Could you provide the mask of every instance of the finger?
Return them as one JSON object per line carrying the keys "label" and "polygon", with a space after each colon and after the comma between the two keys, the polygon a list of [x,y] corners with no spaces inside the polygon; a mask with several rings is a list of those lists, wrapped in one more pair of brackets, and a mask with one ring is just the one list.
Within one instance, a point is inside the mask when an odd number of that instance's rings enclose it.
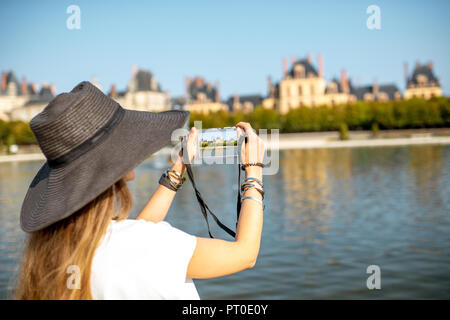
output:
{"label": "finger", "polygon": [[193,126],[190,130],[189,135],[190,137],[194,137],[198,134],[198,130],[194,127]]}
{"label": "finger", "polygon": [[242,139],[242,142],[240,152],[240,157],[241,163],[245,163],[246,161],[246,146],[245,139]]}
{"label": "finger", "polygon": [[256,132],[255,131],[251,126],[249,123],[245,122],[241,122],[236,125],[242,128],[245,132],[248,138],[250,138],[250,140],[254,141],[254,140],[257,136]]}
{"label": "finger", "polygon": [[236,126],[241,128],[248,134],[251,130],[252,132],[252,128],[250,124],[246,122],[239,122]]}

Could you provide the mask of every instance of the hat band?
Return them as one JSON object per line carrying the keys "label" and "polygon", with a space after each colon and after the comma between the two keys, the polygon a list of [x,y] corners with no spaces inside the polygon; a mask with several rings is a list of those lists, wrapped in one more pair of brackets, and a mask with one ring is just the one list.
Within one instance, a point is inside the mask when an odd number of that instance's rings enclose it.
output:
{"label": "hat band", "polygon": [[66,165],[75,160],[99,144],[105,139],[115,126],[119,124],[125,114],[125,110],[119,106],[112,116],[105,125],[101,128],[91,137],[75,148],[66,153],[59,157],[48,161],[50,168],[55,169]]}

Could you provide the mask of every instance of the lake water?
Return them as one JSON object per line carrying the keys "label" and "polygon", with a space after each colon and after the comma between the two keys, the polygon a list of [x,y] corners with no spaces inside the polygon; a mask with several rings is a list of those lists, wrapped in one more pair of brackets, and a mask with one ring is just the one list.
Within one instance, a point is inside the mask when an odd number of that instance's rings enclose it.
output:
{"label": "lake water", "polygon": [[[404,147],[294,150],[281,152],[279,173],[264,179],[266,193],[263,236],[259,258],[255,267],[237,274],[215,279],[195,281],[201,298],[206,299],[349,299],[450,298],[450,146],[411,146]],[[26,189],[42,162],[0,163],[0,298],[7,298],[7,292],[17,266],[24,235],[19,226],[19,211]],[[197,183],[209,205],[229,226],[234,226],[237,185],[237,170],[235,166],[216,165],[195,168]],[[167,220],[175,226],[191,234],[207,237],[206,226],[188,181],[174,201]],[[136,202],[131,217],[136,216],[156,187],[165,163],[157,160],[148,160],[136,169],[137,179],[129,184]],[[378,265],[381,271],[381,290],[367,290],[366,281],[369,276],[365,271],[369,265]],[[219,237],[230,239],[222,230],[213,227],[213,233]]]}

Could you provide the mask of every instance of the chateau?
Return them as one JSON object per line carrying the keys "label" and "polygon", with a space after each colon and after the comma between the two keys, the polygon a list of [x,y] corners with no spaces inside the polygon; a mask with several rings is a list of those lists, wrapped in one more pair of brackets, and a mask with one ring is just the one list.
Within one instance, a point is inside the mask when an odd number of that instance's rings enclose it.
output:
{"label": "chateau", "polygon": [[170,96],[168,92],[163,92],[154,75],[149,70],[139,69],[136,67],[132,67],[132,76],[130,80],[126,91],[120,92],[116,91],[115,85],[112,85],[109,94],[109,96],[118,102],[124,108],[136,110],[158,112],[171,109]]}
{"label": "chateau", "polygon": [[7,121],[14,120],[20,120],[28,122],[46,106],[53,98],[55,94],[55,89],[54,85],[43,84],[39,90],[37,83],[28,83],[25,77],[22,78],[20,84],[12,70],[8,72],[4,71],[2,73],[0,87],[0,119]]}
{"label": "chateau", "polygon": [[345,69],[341,71],[340,79],[333,78],[328,84],[323,75],[323,57],[319,53],[317,69],[313,64],[313,60],[311,55],[304,59],[296,60],[292,58],[292,67],[288,70],[286,58],[283,59],[283,79],[278,83],[273,84],[270,76],[268,79],[268,97],[262,101],[263,108],[278,110],[280,113],[284,114],[291,110],[302,106],[313,107],[323,105],[333,105],[353,103],[358,100],[369,101],[384,101],[401,99],[401,93],[395,85],[391,84],[378,85],[375,81],[371,86],[359,87],[354,87],[351,81],[348,77]]}
{"label": "chateau", "polygon": [[[329,82],[324,78],[323,63],[323,56],[319,54],[315,65],[311,55],[303,59],[291,58],[291,65],[288,69],[286,57],[282,60],[283,70],[283,78],[275,84],[269,76],[267,80],[267,96],[234,94],[225,101],[221,101],[218,83],[214,84],[201,77],[185,78],[185,96],[171,99],[168,91],[164,92],[155,77],[150,71],[133,67],[131,73],[131,78],[125,91],[117,92],[115,85],[111,86],[109,95],[125,108],[144,111],[158,112],[173,109],[183,109],[193,112],[206,114],[211,112],[224,111],[233,111],[252,112],[258,105],[285,114],[291,110],[302,106],[313,107],[324,105],[330,106],[353,103],[357,101],[388,101],[415,98],[427,99],[442,96],[442,91],[439,80],[434,73],[433,63],[423,64],[417,63],[411,75],[405,63],[405,73],[406,89],[403,95],[395,84],[378,84],[376,80],[371,85],[361,86],[354,86],[345,69],[341,71],[340,79],[334,78]],[[28,83],[25,77],[19,81],[12,71],[3,71],[1,76],[0,91],[0,119],[7,121],[18,120],[28,122],[46,106],[55,96],[55,85],[43,83],[40,89],[36,83]],[[100,87],[94,78],[93,83]]]}
{"label": "chateau", "polygon": [[185,80],[185,102],[184,109],[192,112],[203,113],[207,113],[221,111],[228,111],[228,106],[220,101],[219,88],[218,84],[213,85],[211,82],[207,82],[204,78],[196,76],[198,77],[192,78],[187,77]]}
{"label": "chateau", "polygon": [[433,68],[433,64],[434,63],[430,62],[426,65],[422,65],[419,63],[417,63],[410,77],[409,75],[407,65],[405,64],[406,89],[404,95],[406,100],[407,99],[416,97],[424,99],[429,99],[435,97],[442,96],[442,91],[440,85],[439,79],[434,75]]}

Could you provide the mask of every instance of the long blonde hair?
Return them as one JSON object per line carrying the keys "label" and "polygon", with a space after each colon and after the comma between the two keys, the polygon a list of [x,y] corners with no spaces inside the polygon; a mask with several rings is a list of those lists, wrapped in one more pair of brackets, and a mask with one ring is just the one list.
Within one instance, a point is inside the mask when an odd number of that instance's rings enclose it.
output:
{"label": "long blonde hair", "polygon": [[[91,267],[95,252],[106,231],[112,219],[122,220],[127,217],[132,206],[132,199],[131,194],[124,180],[121,179],[92,201],[74,214],[41,230],[31,233],[28,237],[24,253],[22,265],[18,279],[18,283],[15,295],[16,299],[92,299],[90,288]],[[70,289],[66,282],[71,275],[67,273],[70,265],[78,266],[81,276],[79,289]]]}

